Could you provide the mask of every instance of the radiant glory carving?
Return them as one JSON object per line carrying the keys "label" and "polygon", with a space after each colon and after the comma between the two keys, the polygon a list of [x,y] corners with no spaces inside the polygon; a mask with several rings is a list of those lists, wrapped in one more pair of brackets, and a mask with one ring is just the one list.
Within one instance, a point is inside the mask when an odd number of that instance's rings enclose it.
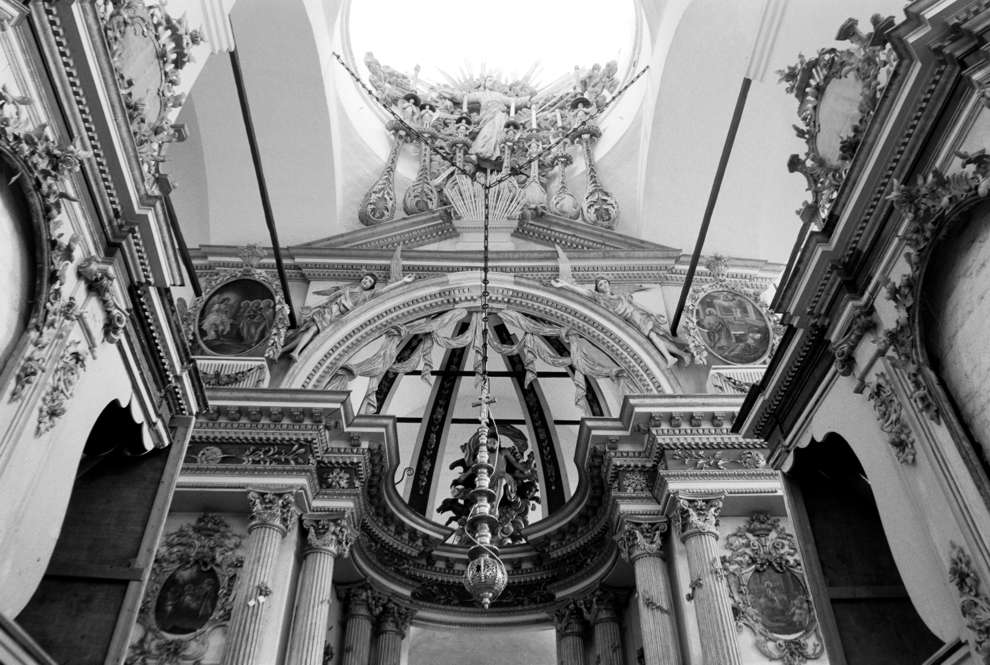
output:
{"label": "radiant glory carving", "polygon": [[[548,86],[536,87],[531,75],[509,82],[492,75],[450,77],[444,86],[410,77],[382,64],[369,52],[364,61],[370,75],[368,92],[390,108],[391,117],[385,124],[391,136],[391,146],[383,170],[362,199],[357,216],[368,227],[394,219],[399,201],[395,191],[395,171],[402,148],[407,144],[418,147],[418,172],[402,198],[402,210],[411,215],[451,205],[461,219],[480,220],[486,212],[492,220],[528,218],[548,212],[570,219],[582,218],[585,222],[610,229],[615,226],[619,213],[616,197],[599,180],[593,148],[602,134],[593,117],[620,92],[616,61],[577,72]],[[586,166],[586,193],[581,201],[568,188],[564,174],[575,152],[583,155]],[[546,187],[556,172],[556,184],[551,190]]]}

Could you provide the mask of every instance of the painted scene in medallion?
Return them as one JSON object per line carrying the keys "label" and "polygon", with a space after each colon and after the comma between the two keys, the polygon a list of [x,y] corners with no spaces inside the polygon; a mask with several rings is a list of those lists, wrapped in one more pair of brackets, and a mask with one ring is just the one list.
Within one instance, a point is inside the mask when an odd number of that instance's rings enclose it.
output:
{"label": "painted scene in medallion", "polygon": [[722,361],[733,364],[750,364],[758,362],[765,358],[769,351],[772,337],[772,329],[761,307],[743,295],[728,290],[715,290],[705,294],[698,300],[695,311],[695,321],[700,338],[709,351]]}
{"label": "painted scene in medallion", "polygon": [[208,351],[221,355],[246,355],[255,350],[262,351],[272,329],[276,313],[274,295],[269,287],[261,282],[251,279],[238,279],[220,286],[205,301],[199,315],[197,330],[200,342]]}
{"label": "painted scene in medallion", "polygon": [[785,636],[801,634],[810,628],[814,619],[813,612],[808,593],[801,579],[791,571],[779,572],[771,566],[761,571],[754,569],[746,582],[746,586],[752,608],[758,613],[761,622],[768,632],[776,635]]}
{"label": "painted scene in medallion", "polygon": [[155,621],[161,631],[176,635],[184,635],[194,632],[204,626],[209,620],[217,606],[220,583],[216,572],[211,568],[206,568],[193,564],[178,567],[166,580],[162,586],[155,603],[154,611]]}

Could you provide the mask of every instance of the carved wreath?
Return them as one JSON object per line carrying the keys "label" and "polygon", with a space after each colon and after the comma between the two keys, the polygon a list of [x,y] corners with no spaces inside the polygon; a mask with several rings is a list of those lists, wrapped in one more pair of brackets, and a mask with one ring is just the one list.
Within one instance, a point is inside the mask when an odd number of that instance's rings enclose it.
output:
{"label": "carved wreath", "polygon": [[756,648],[769,659],[782,661],[784,665],[802,665],[809,660],[821,657],[824,652],[823,643],[799,558],[794,536],[786,532],[781,522],[765,513],[754,513],[744,524],[726,539],[727,555],[723,556],[723,565],[726,572],[738,628],[748,627],[756,634]]}
{"label": "carved wreath", "polygon": [[238,552],[242,538],[233,533],[227,523],[216,515],[204,514],[193,524],[186,524],[166,536],[159,548],[137,621],[143,631],[141,637],[130,646],[127,665],[171,665],[186,661],[196,661],[207,653],[209,633],[215,628],[225,624],[230,620],[233,589],[237,573],[243,563],[243,556]]}

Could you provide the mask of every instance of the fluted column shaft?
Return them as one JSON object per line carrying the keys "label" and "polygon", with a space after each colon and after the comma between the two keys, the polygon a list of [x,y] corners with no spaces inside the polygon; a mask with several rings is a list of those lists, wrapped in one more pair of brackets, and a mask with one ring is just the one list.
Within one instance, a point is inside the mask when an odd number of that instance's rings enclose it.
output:
{"label": "fluted column shaft", "polygon": [[221,665],[258,665],[258,655],[267,616],[265,599],[272,593],[271,580],[282,539],[295,520],[296,512],[292,493],[269,493],[249,492],[248,497],[252,512],[248,530],[245,559],[233,597],[231,616]]}
{"label": "fluted column shaft", "polygon": [[614,596],[607,592],[599,591],[594,594],[592,605],[592,617],[594,641],[597,665],[624,665],[624,657],[622,645],[621,629]]}
{"label": "fluted column shaft", "polygon": [[558,611],[555,615],[555,620],[558,638],[557,645],[558,650],[557,661],[560,665],[585,665],[585,656],[584,641],[585,625],[581,608],[573,602]]}
{"label": "fluted column shaft", "polygon": [[678,497],[678,512],[681,525],[681,538],[685,545],[691,582],[691,596],[694,604],[699,630],[704,665],[741,665],[741,657],[738,645],[730,595],[721,562],[718,544],[718,521],[723,495],[709,496]]}
{"label": "fluted column shaft", "polygon": [[633,564],[637,591],[642,642],[645,665],[678,665],[682,662],[674,612],[669,578],[664,558],[663,539],[669,528],[666,518],[658,516],[647,519],[623,519],[618,528],[616,537],[622,556]]}
{"label": "fluted column shaft", "polygon": [[343,652],[342,665],[369,665],[373,623],[373,617],[370,605],[370,591],[365,587],[358,587],[348,591],[346,595],[348,604]]}
{"label": "fluted column shaft", "polygon": [[326,639],[333,588],[332,584],[334,565],[337,556],[345,556],[354,537],[354,530],[345,516],[339,519],[305,519],[303,523],[307,533],[307,545],[297,586],[297,599],[288,648],[286,662],[295,665],[322,665]]}
{"label": "fluted column shaft", "polygon": [[411,616],[408,611],[389,601],[385,601],[380,614],[374,661],[375,665],[399,665],[401,659],[402,641]]}

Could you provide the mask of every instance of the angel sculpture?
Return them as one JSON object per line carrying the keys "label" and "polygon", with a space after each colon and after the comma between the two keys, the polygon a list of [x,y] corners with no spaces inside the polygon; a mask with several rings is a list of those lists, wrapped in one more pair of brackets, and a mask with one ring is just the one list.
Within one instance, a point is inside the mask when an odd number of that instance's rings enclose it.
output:
{"label": "angel sculpture", "polygon": [[391,278],[386,286],[379,288],[377,276],[370,271],[363,273],[359,281],[352,284],[314,292],[314,295],[329,296],[326,300],[314,307],[303,308],[303,319],[298,329],[293,332],[282,348],[283,352],[290,351],[289,356],[293,363],[297,361],[304,350],[319,333],[326,329],[335,321],[374,298],[415,280],[415,275],[402,276],[401,245],[392,256],[390,268]]}
{"label": "angel sculpture", "polygon": [[613,292],[608,278],[603,276],[596,277],[594,290],[577,285],[573,280],[569,260],[561,248],[557,245],[559,277],[551,281],[552,285],[591,299],[607,310],[630,323],[652,342],[670,367],[677,363],[676,356],[684,361],[685,366],[691,362],[692,357],[689,351],[685,350],[685,345],[670,334],[665,317],[650,312],[633,300],[631,294],[622,294]]}

